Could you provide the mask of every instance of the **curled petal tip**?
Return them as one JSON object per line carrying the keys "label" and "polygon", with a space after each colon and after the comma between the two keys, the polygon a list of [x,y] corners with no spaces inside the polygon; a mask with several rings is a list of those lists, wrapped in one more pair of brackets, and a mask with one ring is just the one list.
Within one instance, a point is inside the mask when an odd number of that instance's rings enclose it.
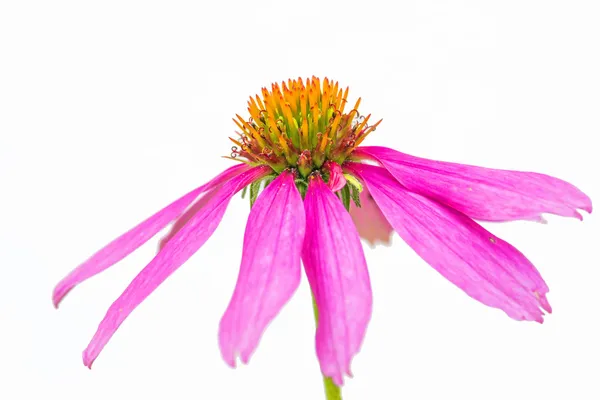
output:
{"label": "curled petal tip", "polygon": [[352,371],[351,370],[351,366],[349,365],[347,369],[346,374],[349,378],[353,378],[354,376]]}
{"label": "curled petal tip", "polygon": [[91,359],[87,353],[87,349],[83,354],[83,363],[87,368],[91,370],[93,365],[94,359]]}
{"label": "curled petal tip", "polygon": [[524,317],[524,320],[529,321],[534,321],[540,324],[543,324],[544,322],[544,313],[540,310],[538,308],[538,313],[536,313],[533,315],[529,317]]}
{"label": "curled petal tip", "polygon": [[539,299],[540,305],[542,308],[544,310],[549,314],[553,313],[552,312],[552,308],[545,295],[540,295]]}
{"label": "curled petal tip", "polygon": [[220,343],[221,349],[221,355],[223,360],[230,368],[235,369],[237,365],[236,366],[237,355],[232,351],[228,351],[223,349],[222,345]]}
{"label": "curled petal tip", "polygon": [[221,349],[221,353],[223,361],[227,364],[230,368],[235,369],[237,368],[237,360],[239,355],[237,351],[233,350],[229,351],[225,351],[222,347]]}
{"label": "curled petal tip", "polygon": [[242,355],[240,358],[241,362],[245,365],[247,365],[249,363],[250,357],[249,355]]}
{"label": "curled petal tip", "polygon": [[55,309],[58,309],[61,302],[64,297],[69,293],[70,289],[65,291],[65,287],[60,284],[54,288],[52,295],[52,299],[53,305]]}
{"label": "curled petal tip", "polygon": [[578,208],[583,210],[590,214],[592,213],[593,207],[592,201],[590,197],[584,194],[585,197],[584,198],[582,201],[582,203]]}
{"label": "curled petal tip", "polygon": [[56,296],[54,293],[52,299],[53,307],[56,309],[60,308],[59,307],[60,301]]}
{"label": "curled petal tip", "polygon": [[237,367],[236,359],[235,357],[231,359],[226,359],[225,361],[228,366],[233,369],[236,369]]}

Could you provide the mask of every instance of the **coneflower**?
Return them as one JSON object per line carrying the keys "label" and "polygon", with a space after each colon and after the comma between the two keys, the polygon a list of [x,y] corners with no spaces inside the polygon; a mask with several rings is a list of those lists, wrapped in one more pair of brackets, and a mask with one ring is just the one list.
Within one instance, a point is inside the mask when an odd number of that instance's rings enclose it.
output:
{"label": "coneflower", "polygon": [[232,197],[241,190],[249,192],[251,211],[246,225],[239,279],[219,327],[219,344],[225,362],[234,367],[238,357],[246,364],[255,350],[266,327],[297,289],[301,278],[301,260],[310,284],[318,316],[316,351],[326,383],[327,398],[338,398],[344,375],[351,376],[350,363],[359,350],[372,312],[372,295],[367,266],[360,241],[360,235],[371,243],[388,240],[392,229],[431,266],[474,299],[503,311],[513,319],[543,322],[544,311],[552,312],[546,296],[549,288],[536,269],[521,252],[473,221],[542,220],[542,212],[581,219],[578,209],[592,212],[591,200],[573,185],[549,176],[536,173],[499,170],[417,158],[385,147],[360,147],[365,138],[382,122],[371,123],[371,115],[359,115],[360,97],[352,107],[347,101],[348,89],[341,89],[336,82],[314,78],[276,83],[248,101],[248,118],[237,115],[234,121],[239,129],[229,158],[243,162],[226,170],[208,183],[188,193],[107,245],[64,278],[52,293],[55,307],[74,286],[118,262],[173,222],[171,231],[161,242],[158,254],[133,280],[108,311],[83,355],[84,364],[89,367],[127,316],[168,277],[207,241],[219,224]]}

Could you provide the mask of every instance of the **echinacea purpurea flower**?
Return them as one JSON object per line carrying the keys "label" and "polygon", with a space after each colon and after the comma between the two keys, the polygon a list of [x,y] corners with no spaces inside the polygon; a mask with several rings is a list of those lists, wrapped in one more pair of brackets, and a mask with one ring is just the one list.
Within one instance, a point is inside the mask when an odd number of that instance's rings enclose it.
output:
{"label": "echinacea purpurea flower", "polygon": [[499,170],[418,158],[384,147],[359,146],[382,120],[370,125],[371,115],[359,115],[360,97],[352,107],[347,106],[348,89],[341,89],[336,82],[314,78],[276,83],[248,102],[249,119],[236,115],[237,134],[230,158],[241,162],[162,209],[103,248],[65,277],[52,293],[55,306],[76,285],[118,262],[173,222],[170,233],[162,239],[159,252],[135,278],[108,311],[83,355],[84,364],[89,367],[127,316],[168,277],[207,241],[219,224],[232,197],[241,190],[249,189],[252,207],[247,221],[238,281],[219,328],[219,344],[224,361],[234,367],[238,356],[246,364],[258,345],[263,332],[298,287],[301,277],[301,260],[310,285],[319,315],[316,337],[316,350],[323,375],[342,386],[344,374],[349,376],[352,357],[359,351],[371,314],[372,296],[368,270],[358,234],[371,243],[388,240],[392,229],[432,267],[474,299],[503,311],[513,319],[543,322],[544,311],[552,312],[546,296],[549,288],[531,262],[513,246],[484,229],[477,221],[541,220],[542,212],[581,219],[578,209],[592,212],[591,199],[570,183],[539,173]]}

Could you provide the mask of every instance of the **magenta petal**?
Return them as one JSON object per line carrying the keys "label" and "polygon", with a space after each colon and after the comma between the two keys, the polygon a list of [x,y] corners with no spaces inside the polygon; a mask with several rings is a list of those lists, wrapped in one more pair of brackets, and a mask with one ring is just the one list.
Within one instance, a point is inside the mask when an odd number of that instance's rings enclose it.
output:
{"label": "magenta petal", "polygon": [[210,191],[206,192],[198,199],[184,212],[180,216],[176,218],[168,233],[160,239],[158,249],[158,251],[162,250],[168,241],[172,239],[199,210],[206,206],[209,202],[219,191],[220,185]]}
{"label": "magenta petal", "polygon": [[358,157],[373,159],[379,162],[404,186],[411,191],[427,196],[447,205],[475,219],[489,221],[506,221],[519,219],[541,221],[541,213],[549,213],[567,217],[582,218],[577,209],[592,212],[592,203],[589,197],[568,182],[541,173],[500,170],[432,160],[416,157],[383,147],[359,147],[354,154]]}
{"label": "magenta petal", "polygon": [[428,263],[449,280],[477,300],[489,306],[501,309],[514,319],[543,322],[541,307],[550,311],[545,295],[549,290],[538,272],[525,256],[509,244],[487,231],[465,215],[418,194],[410,192],[394,179],[385,169],[363,164],[349,163],[346,168],[363,180],[383,213],[399,235]]}
{"label": "magenta petal", "polygon": [[76,285],[105,270],[125,257],[141,246],[166,226],[179,215],[201,194],[223,184],[226,181],[248,169],[247,165],[243,164],[229,168],[206,184],[190,192],[161,210],[111,242],[71,272],[57,284],[53,292],[53,302],[56,308],[66,294]]}
{"label": "magenta petal", "polygon": [[322,167],[328,172],[329,176],[329,180],[326,185],[331,189],[332,192],[336,192],[342,189],[346,184],[346,180],[343,174],[342,169],[338,163],[331,161],[326,161]]}
{"label": "magenta petal", "polygon": [[366,188],[364,188],[360,195],[360,199],[361,207],[357,207],[351,201],[350,210],[350,214],[358,232],[361,238],[365,239],[371,246],[381,243],[387,245],[391,243],[391,235],[393,231],[392,227],[384,216],[379,208]]}
{"label": "magenta petal", "polygon": [[176,218],[169,232],[159,240],[159,251],[163,248],[166,243],[185,225],[194,214],[208,203],[208,202],[215,194],[222,185],[233,177],[250,168],[247,164],[241,164],[228,169],[222,173],[209,183],[212,186],[205,188],[205,194],[199,198],[184,212],[180,216]]}
{"label": "magenta petal", "polygon": [[306,232],[302,256],[307,276],[314,295],[319,313],[319,318],[316,335],[316,349],[322,372],[325,376],[331,377],[337,385],[343,385],[343,374],[351,376],[350,366],[352,358],[359,351],[371,315],[372,305],[372,296],[369,275],[360,240],[350,216],[338,198],[332,193],[319,176],[313,176],[310,181],[304,202],[306,214]]}
{"label": "magenta petal", "polygon": [[270,167],[257,167],[242,173],[224,184],[210,202],[190,219],[186,225],[176,234],[154,258],[133,280],[123,293],[110,307],[90,343],[83,353],[83,360],[85,365],[90,367],[102,349],[128,315],[169,276],[201,247],[216,229],[232,196],[244,187],[269,173]]}
{"label": "magenta petal", "polygon": [[246,227],[242,260],[238,279],[233,296],[221,321],[219,329],[219,343],[223,358],[230,366],[235,367],[237,355],[241,357],[242,362],[247,363],[251,355],[257,347],[263,332],[271,321],[290,298],[300,283],[300,267],[301,251],[305,229],[305,218],[302,200],[294,181],[294,174],[290,172],[282,172],[259,196],[250,213]]}

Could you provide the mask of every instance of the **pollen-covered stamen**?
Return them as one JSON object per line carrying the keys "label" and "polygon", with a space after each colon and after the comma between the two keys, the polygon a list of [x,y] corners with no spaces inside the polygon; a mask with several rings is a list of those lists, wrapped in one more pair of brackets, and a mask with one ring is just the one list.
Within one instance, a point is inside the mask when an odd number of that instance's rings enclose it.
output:
{"label": "pollen-covered stamen", "polygon": [[239,115],[233,119],[239,129],[239,139],[230,138],[237,147],[236,151],[231,154],[231,158],[253,164],[268,164],[278,173],[289,167],[297,169],[305,179],[312,171],[320,169],[327,160],[335,161],[340,165],[364,139],[381,121],[369,127],[370,114],[362,118],[358,111],[361,99],[357,100],[352,109],[345,114],[349,88],[341,89],[337,82],[313,77],[304,81],[300,78],[272,85],[270,90],[263,88],[260,96],[251,97],[247,104],[250,117],[246,120]]}

